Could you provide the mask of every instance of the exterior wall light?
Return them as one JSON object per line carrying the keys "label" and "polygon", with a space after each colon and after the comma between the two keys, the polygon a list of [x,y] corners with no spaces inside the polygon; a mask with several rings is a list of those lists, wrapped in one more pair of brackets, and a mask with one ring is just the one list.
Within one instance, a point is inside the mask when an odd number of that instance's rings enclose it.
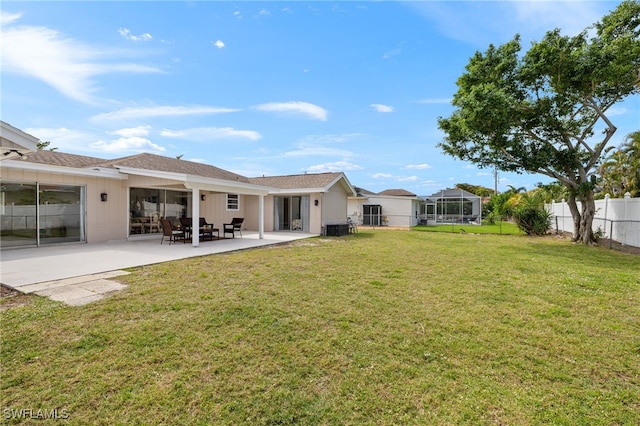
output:
{"label": "exterior wall light", "polygon": [[206,198],[205,194],[201,194],[200,199],[201,197],[201,201],[205,201],[206,199]]}
{"label": "exterior wall light", "polygon": [[317,199],[314,200],[314,205],[317,206],[319,205],[319,200]]}
{"label": "exterior wall light", "polygon": [[108,197],[107,193],[104,193],[104,192],[100,194],[100,198],[102,202],[106,202]]}

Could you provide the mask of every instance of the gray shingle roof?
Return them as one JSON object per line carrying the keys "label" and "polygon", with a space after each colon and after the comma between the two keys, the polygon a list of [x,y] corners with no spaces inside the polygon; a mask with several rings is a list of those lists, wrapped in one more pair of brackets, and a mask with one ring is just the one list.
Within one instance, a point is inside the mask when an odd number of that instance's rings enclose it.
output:
{"label": "gray shingle roof", "polygon": [[96,167],[107,160],[98,158],[47,150],[39,150],[34,152],[29,153],[25,161],[35,163],[77,168],[81,168]]}
{"label": "gray shingle roof", "polygon": [[367,190],[363,188],[358,187],[354,187],[354,189],[356,192],[358,196],[365,196],[376,195],[374,192]]}
{"label": "gray shingle roof", "polygon": [[248,178],[213,166],[146,153],[110,160],[46,150],[40,150],[29,154],[26,161],[44,164],[77,168],[85,168],[96,167],[111,168],[126,167],[145,170],[170,172],[238,182],[249,183]]}
{"label": "gray shingle roof", "polygon": [[397,196],[416,197],[416,194],[414,194],[406,190],[402,189],[388,189],[376,194],[379,195]]}
{"label": "gray shingle roof", "polygon": [[325,188],[343,174],[341,173],[319,173],[315,174],[305,174],[281,176],[261,177],[250,178],[249,181],[254,184],[259,185],[282,189],[313,188]]}
{"label": "gray shingle roof", "polygon": [[107,161],[102,164],[103,167],[126,167],[138,169],[185,174],[203,177],[249,183],[249,178],[210,165],[183,160],[145,153],[135,155]]}

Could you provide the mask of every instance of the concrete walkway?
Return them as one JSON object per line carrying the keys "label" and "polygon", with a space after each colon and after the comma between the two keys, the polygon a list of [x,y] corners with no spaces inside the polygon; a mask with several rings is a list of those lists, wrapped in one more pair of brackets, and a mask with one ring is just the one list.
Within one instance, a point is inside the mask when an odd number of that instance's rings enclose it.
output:
{"label": "concrete walkway", "polygon": [[0,283],[23,293],[33,293],[76,306],[99,300],[112,292],[124,289],[124,285],[110,279],[126,273],[123,269],[187,258],[222,253],[283,243],[311,237],[316,235],[293,232],[265,233],[264,239],[259,239],[258,234],[245,231],[243,238],[226,239],[214,241],[202,241],[198,247],[188,244],[160,244],[160,235],[152,239],[142,239],[131,241],[119,241],[95,244],[74,244],[29,248],[3,250],[0,254]]}

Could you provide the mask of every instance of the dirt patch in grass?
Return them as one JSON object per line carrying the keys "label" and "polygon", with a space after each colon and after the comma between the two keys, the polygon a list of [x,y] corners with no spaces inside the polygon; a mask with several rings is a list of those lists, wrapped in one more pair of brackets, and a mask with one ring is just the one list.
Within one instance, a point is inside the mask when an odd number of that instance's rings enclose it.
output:
{"label": "dirt patch in grass", "polygon": [[20,292],[2,284],[0,284],[0,311],[16,307],[29,305],[33,298]]}

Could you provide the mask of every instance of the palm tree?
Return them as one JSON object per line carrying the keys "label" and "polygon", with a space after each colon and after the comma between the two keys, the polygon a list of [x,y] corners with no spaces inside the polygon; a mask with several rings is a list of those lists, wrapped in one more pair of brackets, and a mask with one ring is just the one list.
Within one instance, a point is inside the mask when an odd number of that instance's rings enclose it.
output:
{"label": "palm tree", "polygon": [[640,131],[635,131],[626,136],[625,141],[621,146],[606,158],[599,168],[600,180],[600,188],[599,192],[602,194],[609,194],[613,197],[623,197],[625,193],[629,192],[632,197],[640,196]]}

